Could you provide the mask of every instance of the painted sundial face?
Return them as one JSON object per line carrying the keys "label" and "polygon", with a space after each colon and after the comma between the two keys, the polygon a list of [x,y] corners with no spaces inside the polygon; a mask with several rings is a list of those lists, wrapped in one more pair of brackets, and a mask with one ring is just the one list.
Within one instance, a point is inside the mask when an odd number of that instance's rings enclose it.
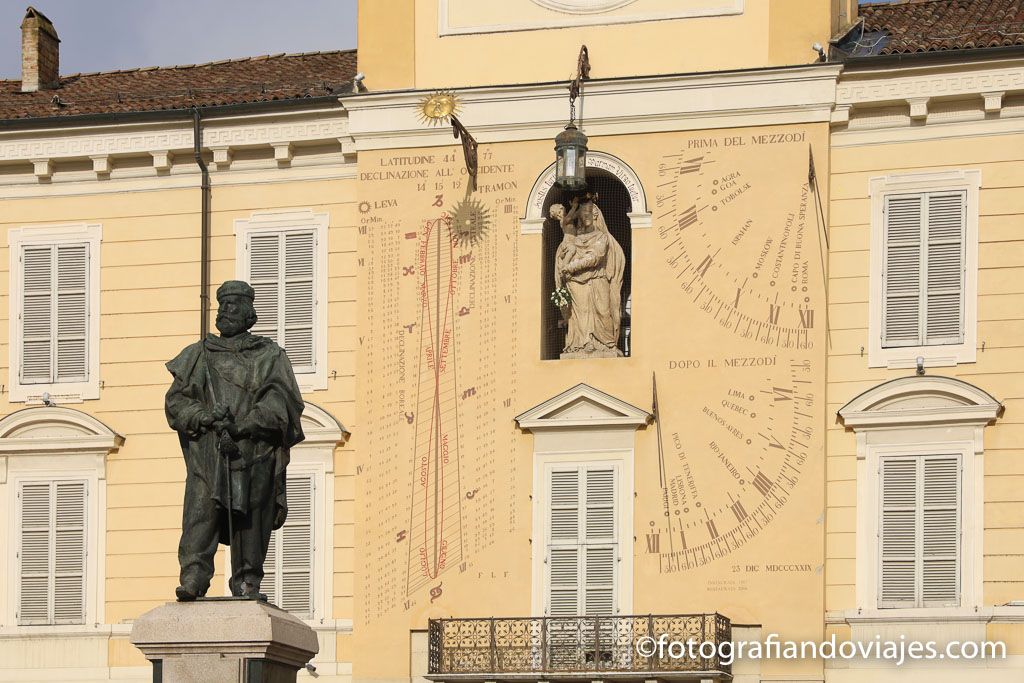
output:
{"label": "painted sundial face", "polygon": [[660,505],[652,506],[646,524],[646,553],[658,560],[661,573],[680,572],[706,565],[733,553],[774,525],[792,500],[802,494],[801,477],[819,439],[816,406],[822,401],[817,379],[823,369],[818,356],[820,327],[814,313],[823,302],[818,230],[808,180],[809,148],[798,138],[780,145],[754,144],[755,136],[696,138],[662,158],[655,216],[669,287],[665,314],[688,322],[686,339],[679,339],[680,357],[657,373]]}
{"label": "painted sundial face", "polygon": [[663,159],[659,167],[663,192],[657,197],[662,220],[658,227],[670,267],[675,271],[683,295],[692,297],[699,310],[713,318],[725,330],[770,348],[812,348],[816,313],[813,303],[814,288],[822,284],[813,280],[808,257],[818,253],[810,250],[808,230],[814,230],[813,207],[806,179],[788,177],[789,187],[781,187],[758,163],[776,167],[761,148],[755,152],[715,147],[688,149]]}

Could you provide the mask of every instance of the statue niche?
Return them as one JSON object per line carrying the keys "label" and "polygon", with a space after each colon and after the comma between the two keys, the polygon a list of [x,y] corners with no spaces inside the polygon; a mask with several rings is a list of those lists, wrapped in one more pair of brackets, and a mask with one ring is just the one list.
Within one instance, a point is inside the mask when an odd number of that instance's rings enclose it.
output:
{"label": "statue niche", "polygon": [[624,355],[620,347],[623,308],[622,304],[623,286],[627,260],[621,245],[610,232],[596,194],[588,194],[582,198],[573,197],[568,210],[561,204],[552,204],[548,214],[559,223],[563,237],[555,251],[553,275],[554,289],[551,300],[559,309],[566,324],[565,342],[559,358],[599,358],[620,357]]}

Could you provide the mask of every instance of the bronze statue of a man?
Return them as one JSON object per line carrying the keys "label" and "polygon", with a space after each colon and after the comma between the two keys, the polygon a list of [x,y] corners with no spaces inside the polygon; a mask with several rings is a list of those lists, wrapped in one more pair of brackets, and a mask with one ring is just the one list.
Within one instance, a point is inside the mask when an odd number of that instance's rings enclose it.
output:
{"label": "bronze statue of a man", "polygon": [[304,404],[286,353],[271,339],[250,334],[248,330],[256,323],[253,288],[243,281],[227,281],[215,292],[219,305],[215,324],[220,333],[190,345],[166,365],[174,380],[166,395],[165,408],[169,425],[177,431],[187,468],[181,540],[179,546],[180,584],[175,593],[180,601],[193,600],[206,594],[214,571],[213,559],[219,542],[231,546],[231,577],[229,583],[233,596],[257,595],[264,575],[263,565],[272,530],[282,526],[287,514],[285,480],[290,448],[303,440],[300,418]]}

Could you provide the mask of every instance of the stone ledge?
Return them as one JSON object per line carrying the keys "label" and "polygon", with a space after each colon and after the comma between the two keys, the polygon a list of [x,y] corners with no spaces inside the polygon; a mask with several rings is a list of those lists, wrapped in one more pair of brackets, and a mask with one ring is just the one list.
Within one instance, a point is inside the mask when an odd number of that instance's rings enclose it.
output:
{"label": "stone ledge", "polygon": [[205,661],[214,671],[226,663],[240,671],[246,660],[260,660],[297,669],[303,667],[319,650],[316,634],[307,624],[287,612],[265,602],[247,599],[217,598],[185,603],[171,602],[151,610],[134,621],[130,640],[151,661],[162,660],[163,674],[167,682],[192,680],[187,676],[168,675],[179,668],[183,671],[201,671]]}

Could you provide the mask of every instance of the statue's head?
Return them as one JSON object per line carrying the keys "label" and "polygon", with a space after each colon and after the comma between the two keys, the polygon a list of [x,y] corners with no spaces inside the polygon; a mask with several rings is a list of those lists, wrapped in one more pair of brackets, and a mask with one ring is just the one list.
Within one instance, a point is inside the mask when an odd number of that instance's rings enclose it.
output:
{"label": "statue's head", "polygon": [[216,320],[216,326],[222,337],[231,338],[248,330],[257,322],[257,316],[253,305],[255,293],[252,287],[246,282],[235,280],[230,280],[223,283],[217,290],[218,310]]}
{"label": "statue's head", "polygon": [[580,210],[580,221],[582,225],[581,233],[589,233],[594,229],[595,225],[597,210],[596,204],[592,201],[587,201]]}
{"label": "statue's head", "polygon": [[561,221],[565,215],[565,210],[563,204],[555,203],[550,206],[549,210],[549,214],[551,218]]}

